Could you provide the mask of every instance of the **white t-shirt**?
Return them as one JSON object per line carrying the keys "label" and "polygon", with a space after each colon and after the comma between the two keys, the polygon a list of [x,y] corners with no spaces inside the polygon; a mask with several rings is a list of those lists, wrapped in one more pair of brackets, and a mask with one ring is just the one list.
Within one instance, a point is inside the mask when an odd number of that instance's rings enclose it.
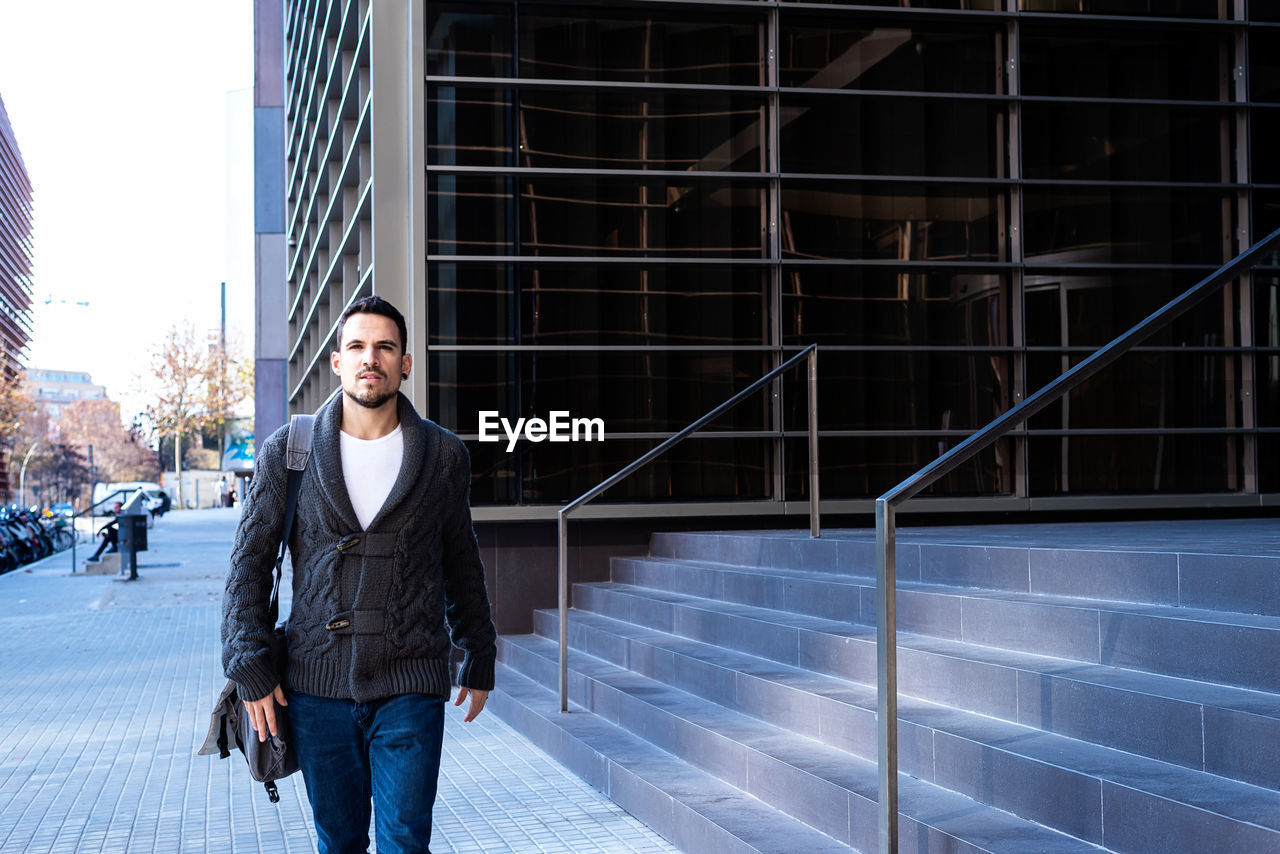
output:
{"label": "white t-shirt", "polygon": [[345,485],[361,528],[366,530],[382,507],[391,491],[399,473],[404,447],[401,426],[397,425],[394,431],[378,439],[364,440],[340,432],[340,454]]}

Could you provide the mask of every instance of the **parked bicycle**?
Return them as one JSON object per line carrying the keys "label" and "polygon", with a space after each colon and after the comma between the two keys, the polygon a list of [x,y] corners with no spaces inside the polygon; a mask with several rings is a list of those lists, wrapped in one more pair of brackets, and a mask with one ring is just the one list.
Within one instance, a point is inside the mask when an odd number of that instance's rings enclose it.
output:
{"label": "parked bicycle", "polygon": [[22,508],[15,504],[0,509],[0,574],[4,573],[69,548],[74,544],[76,537],[73,520],[63,515],[46,514],[38,508]]}

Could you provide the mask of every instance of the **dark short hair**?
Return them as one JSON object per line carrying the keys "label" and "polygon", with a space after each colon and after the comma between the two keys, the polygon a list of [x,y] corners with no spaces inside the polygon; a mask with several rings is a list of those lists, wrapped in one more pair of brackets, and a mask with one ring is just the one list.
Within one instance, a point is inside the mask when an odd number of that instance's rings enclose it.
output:
{"label": "dark short hair", "polygon": [[356,314],[363,313],[380,315],[392,319],[396,324],[400,337],[402,352],[407,352],[407,331],[406,322],[402,313],[389,302],[376,294],[358,300],[351,304],[342,314],[339,320],[333,346],[334,351],[340,351],[343,331],[347,319]]}

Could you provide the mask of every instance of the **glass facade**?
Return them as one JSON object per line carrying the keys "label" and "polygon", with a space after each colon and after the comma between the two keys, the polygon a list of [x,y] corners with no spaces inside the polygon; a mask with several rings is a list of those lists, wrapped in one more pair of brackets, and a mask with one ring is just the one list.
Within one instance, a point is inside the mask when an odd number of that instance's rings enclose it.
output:
{"label": "glass facade", "polygon": [[[1280,166],[1262,154],[1280,126],[1280,17],[1265,4],[1191,0],[937,0],[922,2],[554,3],[475,2],[425,4],[426,340],[430,415],[469,441],[476,503],[541,504],[569,501],[810,343],[819,343],[823,499],[873,499],[1280,224]],[[1280,271],[1269,267],[1241,280],[933,488],[932,496],[1110,496],[1234,494],[1277,492],[1280,445]],[[603,498],[608,501],[806,498],[805,385],[797,374],[724,418],[707,434]],[[511,421],[560,410],[606,421],[609,440],[600,444],[479,443],[479,411],[496,410]]]}

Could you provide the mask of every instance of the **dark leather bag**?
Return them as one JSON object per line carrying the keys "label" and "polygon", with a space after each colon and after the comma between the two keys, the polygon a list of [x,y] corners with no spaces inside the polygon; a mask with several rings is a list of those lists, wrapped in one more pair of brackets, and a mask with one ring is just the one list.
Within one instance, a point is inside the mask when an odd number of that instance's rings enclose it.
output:
{"label": "dark leather bag", "polygon": [[[271,803],[279,803],[279,796],[275,781],[299,771],[286,707],[277,705],[275,711],[277,734],[260,742],[251,717],[240,700],[235,683],[228,680],[214,707],[208,734],[197,755],[218,754],[220,758],[228,758],[232,744],[244,754],[253,780],[263,783]],[[279,554],[275,565],[273,586],[269,604],[269,621],[275,626],[270,642],[270,659],[280,685],[284,685],[288,658],[284,624],[277,624],[279,608],[278,598],[283,562],[295,515],[302,475],[310,458],[314,415],[295,415],[291,417],[286,455],[288,478],[284,528]]]}

